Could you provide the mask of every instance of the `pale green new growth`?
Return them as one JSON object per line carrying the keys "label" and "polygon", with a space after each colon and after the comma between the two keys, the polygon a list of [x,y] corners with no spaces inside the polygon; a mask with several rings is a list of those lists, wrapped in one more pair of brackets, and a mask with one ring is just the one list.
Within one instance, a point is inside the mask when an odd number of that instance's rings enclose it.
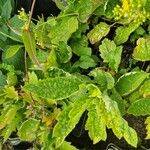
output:
{"label": "pale green new growth", "polygon": [[115,41],[111,41],[107,39],[105,39],[102,41],[102,45],[99,46],[99,49],[101,53],[100,55],[103,59],[105,63],[106,62],[108,63],[110,68],[113,70],[117,72],[118,70],[119,65],[121,60],[122,48],[122,46],[115,46],[117,45],[113,42]]}

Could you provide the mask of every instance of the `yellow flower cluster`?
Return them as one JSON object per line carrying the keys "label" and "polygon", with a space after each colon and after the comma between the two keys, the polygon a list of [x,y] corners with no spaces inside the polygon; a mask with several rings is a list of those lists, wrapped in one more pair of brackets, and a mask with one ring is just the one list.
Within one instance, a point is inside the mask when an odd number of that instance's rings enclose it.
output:
{"label": "yellow flower cluster", "polygon": [[122,0],[122,4],[121,6],[117,5],[116,6],[113,11],[114,17],[115,20],[124,23],[136,22],[141,24],[146,21],[146,20],[150,15],[148,12],[147,13],[144,7],[145,5],[146,4],[142,3],[142,0]]}

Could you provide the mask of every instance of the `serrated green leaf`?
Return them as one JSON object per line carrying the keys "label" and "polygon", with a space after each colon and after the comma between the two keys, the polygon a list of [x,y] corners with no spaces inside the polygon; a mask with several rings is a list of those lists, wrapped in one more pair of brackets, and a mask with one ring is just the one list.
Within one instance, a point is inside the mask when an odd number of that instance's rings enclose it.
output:
{"label": "serrated green leaf", "polygon": [[74,33],[78,28],[78,21],[76,16],[71,16],[73,17],[62,17],[64,18],[59,20],[61,21],[58,21],[56,25],[52,27],[49,34],[48,35],[51,40],[51,41],[53,44],[57,44],[61,41],[64,41],[62,42],[67,43],[68,39],[71,37],[72,33]]}
{"label": "serrated green leaf", "polygon": [[3,69],[7,71],[8,72],[15,72],[15,67],[12,65],[7,64],[3,63],[0,64],[0,69],[2,69],[3,71]]}
{"label": "serrated green leaf", "polygon": [[48,56],[47,63],[48,64],[46,64],[48,68],[51,67],[57,67],[58,65],[57,60],[56,51],[53,49],[52,49]]}
{"label": "serrated green leaf", "polygon": [[115,82],[113,77],[112,76],[109,72],[106,72],[98,68],[97,68],[93,70],[89,73],[89,75],[94,77],[94,81],[97,85],[98,83],[98,85],[103,92],[103,90],[112,89],[114,86],[114,82]]}
{"label": "serrated green leaf", "polygon": [[16,100],[18,100],[19,96],[18,98],[18,93],[13,86],[7,87],[9,86],[5,86],[4,93],[5,91],[6,96],[4,97]]}
{"label": "serrated green leaf", "polygon": [[23,47],[23,45],[15,45],[11,46],[7,49],[5,57],[6,57],[6,59],[11,57],[15,55],[19,50],[19,49]]}
{"label": "serrated green leaf", "polygon": [[113,129],[112,130],[117,137],[117,138],[121,139],[119,138],[123,137],[122,131],[122,127],[123,117],[122,119],[121,114],[119,110],[118,106],[116,102],[112,100],[111,99],[107,94],[108,93],[104,93],[102,98],[104,102],[105,106],[104,111],[103,111],[105,115],[105,120],[106,124],[109,129]]}
{"label": "serrated green leaf", "polygon": [[82,97],[78,99],[77,99],[71,104],[67,107],[65,108],[64,109],[58,117],[58,121],[53,130],[53,137],[56,137],[57,138],[56,147],[59,147],[63,142],[65,138],[75,127],[75,126],[79,121],[79,120],[83,113],[85,111],[88,104],[87,99],[87,97]]}
{"label": "serrated green leaf", "polygon": [[18,131],[18,135],[20,139],[20,140],[24,141],[28,141],[32,142],[36,137],[36,133],[38,129],[40,122],[41,121],[31,118],[29,119],[22,123],[22,124]]}
{"label": "serrated green leaf", "polygon": [[90,67],[95,67],[96,66],[96,62],[95,61],[92,57],[88,56],[81,56],[79,60],[74,64],[74,67],[80,67],[84,69],[88,69]]}
{"label": "serrated green leaf", "polygon": [[87,35],[91,43],[92,44],[93,44],[99,41],[108,34],[110,30],[110,26],[104,22],[103,22],[99,23],[99,24],[95,26],[95,28],[90,31]]}
{"label": "serrated green leaf", "polygon": [[150,97],[150,79],[149,79],[147,80],[146,80],[140,88],[139,91],[142,96],[146,98],[146,97]]}
{"label": "serrated green leaf", "polygon": [[127,142],[131,145],[135,147],[137,147],[138,139],[136,131],[130,127],[128,125],[127,121],[126,121],[122,118],[118,107],[116,102],[111,100],[109,96],[105,93],[103,95],[103,100],[105,103],[105,116],[107,127],[112,129],[112,130],[116,136],[117,136],[120,140],[123,136]]}
{"label": "serrated green leaf", "polygon": [[117,91],[118,91],[121,96],[125,96],[128,95],[138,88],[141,84],[149,75],[148,73],[144,72],[129,72],[131,73],[127,73],[120,77],[117,82],[115,87]]}
{"label": "serrated green leaf", "polygon": [[81,38],[77,38],[73,39],[75,38],[71,39],[71,41],[70,42],[72,50],[74,51],[72,52],[79,56],[82,56],[86,55],[87,56],[91,56],[92,53],[91,48],[88,47],[88,38],[87,37],[83,35]]}
{"label": "serrated green leaf", "polygon": [[71,47],[66,44],[67,43],[61,42],[60,41],[58,48],[56,52],[58,61],[61,63],[66,63],[71,59],[72,55],[72,51]]}
{"label": "serrated green leaf", "polygon": [[46,98],[50,98],[54,99],[59,100],[67,98],[72,95],[76,93],[79,89],[79,86],[82,82],[80,80],[73,76],[69,76],[71,77],[62,77],[50,78],[39,81],[37,84],[29,84],[24,87],[27,90],[36,94],[41,97]]}
{"label": "serrated green leaf", "polygon": [[51,46],[50,37],[49,39],[48,34],[50,30],[52,27],[53,26],[57,23],[54,17],[49,17],[45,23],[44,19],[40,19],[37,23],[37,25],[35,27],[35,33],[36,39],[38,43],[42,48],[49,47]]}
{"label": "serrated green leaf", "polygon": [[21,115],[17,114],[16,114],[15,118],[12,120],[11,124],[8,125],[5,129],[2,134],[4,138],[4,142],[6,142],[8,138],[9,138],[13,131],[14,132],[15,131],[18,125],[22,119]]}
{"label": "serrated green leaf", "polygon": [[136,115],[134,116],[148,115],[150,114],[150,98],[144,98],[140,99],[131,104],[131,105],[128,109],[128,113],[131,114]]}
{"label": "serrated green leaf", "polygon": [[127,142],[129,144],[136,148],[138,143],[138,137],[136,132],[133,128],[129,127],[127,121],[124,120],[122,127],[123,129],[123,136]]}
{"label": "serrated green leaf", "polygon": [[16,106],[12,105],[14,106],[11,105],[7,105],[9,106],[5,106],[5,107],[2,111],[0,118],[0,129],[3,129],[5,126],[10,124],[14,118],[17,112],[17,110]]}
{"label": "serrated green leaf", "polygon": [[100,55],[103,59],[105,63],[106,62],[109,63],[109,67],[113,70],[117,72],[118,70],[119,65],[121,60],[122,48],[122,46],[118,46],[118,48],[115,44],[114,41],[111,41],[107,39],[105,39],[102,41],[102,45],[99,46],[99,49],[101,53]]}
{"label": "serrated green leaf", "polygon": [[85,126],[85,130],[88,130],[88,133],[91,140],[93,140],[93,144],[95,144],[99,142],[101,140],[105,141],[107,136],[106,129],[105,119],[103,114],[104,104],[102,100],[97,98],[96,98],[92,100],[91,104],[88,109],[89,113],[88,111],[88,118]]}
{"label": "serrated green leaf", "polygon": [[135,60],[142,61],[149,61],[150,59],[150,38],[145,39],[147,38],[139,38],[137,41],[137,45],[134,50],[133,53],[133,57]]}
{"label": "serrated green leaf", "polygon": [[28,72],[28,76],[29,80],[28,82],[32,84],[34,84],[38,83],[38,78],[36,74],[34,73],[36,72],[31,71],[33,72]]}
{"label": "serrated green leaf", "polygon": [[116,34],[114,38],[115,43],[118,45],[125,43],[128,39],[131,33],[138,28],[139,24],[137,23],[131,23],[127,26],[121,26],[116,29]]}

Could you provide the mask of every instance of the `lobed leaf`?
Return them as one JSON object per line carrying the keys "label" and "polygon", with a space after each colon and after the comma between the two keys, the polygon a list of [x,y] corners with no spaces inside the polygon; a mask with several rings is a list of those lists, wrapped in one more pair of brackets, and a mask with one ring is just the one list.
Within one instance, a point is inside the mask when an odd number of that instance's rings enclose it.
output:
{"label": "lobed leaf", "polygon": [[42,48],[49,47],[51,46],[50,37],[49,39],[48,34],[51,28],[57,23],[54,17],[49,17],[45,23],[44,19],[40,19],[37,23],[37,25],[35,27],[35,35],[37,42]]}
{"label": "lobed leaf", "polygon": [[13,99],[14,100],[18,100],[19,99],[18,94],[18,93],[13,86],[5,86],[5,87],[4,91],[6,95],[4,96],[7,98]]}
{"label": "lobed leaf", "polygon": [[116,136],[117,136],[120,140],[123,136],[127,142],[131,145],[135,147],[137,147],[138,139],[138,137],[136,131],[130,127],[128,125],[127,121],[126,121],[122,118],[116,102],[111,100],[109,96],[108,95],[104,93],[103,98],[103,99],[105,103],[105,107],[106,111],[105,109],[106,114],[105,116],[107,127],[112,129],[112,130]]}
{"label": "lobed leaf", "polygon": [[102,45],[99,46],[99,49],[101,53],[100,55],[103,59],[105,63],[106,62],[109,63],[109,67],[113,70],[117,72],[118,70],[119,65],[121,60],[122,48],[122,46],[118,46],[118,48],[115,44],[114,41],[111,41],[107,39],[105,39],[102,41]]}
{"label": "lobed leaf", "polygon": [[99,142],[101,140],[105,141],[107,137],[106,128],[106,126],[105,117],[103,113],[105,112],[103,112],[105,105],[104,107],[104,102],[100,99],[96,98],[92,100],[91,104],[88,108],[88,118],[85,126],[85,130],[88,130],[89,137],[93,140],[93,144],[95,144]]}

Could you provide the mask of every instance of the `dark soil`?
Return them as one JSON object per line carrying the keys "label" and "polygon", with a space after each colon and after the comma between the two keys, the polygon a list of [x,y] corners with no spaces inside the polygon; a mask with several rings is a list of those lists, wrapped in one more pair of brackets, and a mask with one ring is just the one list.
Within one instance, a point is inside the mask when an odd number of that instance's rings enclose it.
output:
{"label": "dark soil", "polygon": [[[145,140],[146,135],[145,124],[144,124],[146,117],[137,117],[130,115],[127,116],[125,116],[125,118],[128,122],[130,126],[134,128],[136,130],[139,137],[139,146],[136,148],[132,147],[128,144],[127,143],[124,139],[119,140],[113,133],[111,130],[108,130],[107,133],[107,137],[108,135],[106,142],[102,141],[94,145],[93,144],[91,140],[89,139],[88,134],[86,131],[82,131],[82,133],[80,137],[77,137],[78,134],[77,133],[76,134],[77,130],[75,130],[67,137],[67,141],[69,141],[73,143],[71,144],[82,150],[107,150],[109,146],[115,147],[111,149],[113,150],[148,150],[149,147],[150,149],[150,140]],[[81,132],[80,130],[79,132]],[[81,122],[80,123],[81,125]]]}

